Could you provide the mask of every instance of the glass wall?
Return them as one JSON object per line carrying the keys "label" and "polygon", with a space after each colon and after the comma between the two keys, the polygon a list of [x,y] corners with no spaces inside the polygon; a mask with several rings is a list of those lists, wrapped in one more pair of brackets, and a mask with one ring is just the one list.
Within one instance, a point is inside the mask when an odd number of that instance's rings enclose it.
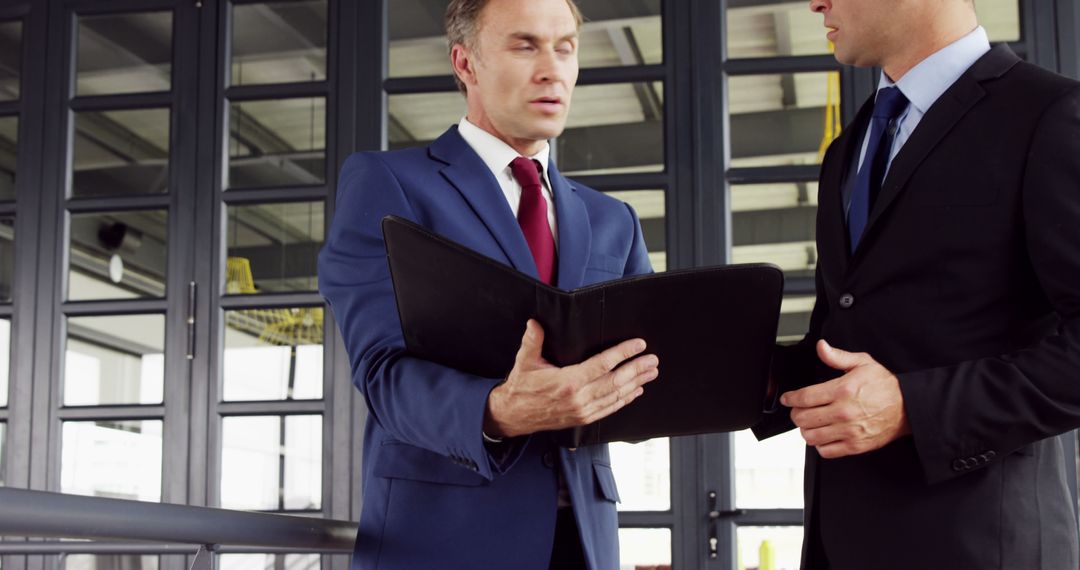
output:
{"label": "glass wall", "polygon": [[8,481],[6,452],[9,448],[7,441],[10,432],[8,425],[10,414],[9,406],[11,385],[12,316],[15,308],[13,302],[16,296],[14,288],[16,278],[15,261],[16,184],[18,177],[20,146],[19,137],[22,101],[23,19],[0,19],[0,487]]}

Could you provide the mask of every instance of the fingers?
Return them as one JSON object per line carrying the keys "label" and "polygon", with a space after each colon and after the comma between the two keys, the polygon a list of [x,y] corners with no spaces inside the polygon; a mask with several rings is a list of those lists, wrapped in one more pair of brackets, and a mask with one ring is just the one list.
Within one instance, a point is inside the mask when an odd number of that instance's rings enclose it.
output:
{"label": "fingers", "polygon": [[639,397],[644,393],[644,387],[638,386],[631,392],[623,396],[618,396],[617,393],[613,393],[613,397],[605,404],[592,413],[585,423],[588,424],[599,420],[611,415],[627,405]]}
{"label": "fingers", "polygon": [[645,355],[625,363],[614,370],[599,377],[583,381],[578,377],[579,386],[575,391],[573,409],[571,416],[573,425],[586,425],[609,415],[633,401],[643,393],[642,386],[656,379],[659,374],[657,357],[653,355]]}
{"label": "fingers", "polygon": [[798,390],[784,393],[781,397],[780,400],[783,405],[790,408],[811,408],[826,405],[836,400],[842,385],[839,378]]}
{"label": "fingers", "polygon": [[851,455],[856,455],[864,452],[860,448],[847,441],[840,441],[816,447],[820,456],[825,459],[834,459]]}
{"label": "fingers", "polygon": [[588,380],[599,378],[612,371],[621,363],[644,352],[646,345],[645,341],[641,339],[632,339],[620,343],[615,346],[597,354],[578,365]]}
{"label": "fingers", "polygon": [[621,365],[616,369],[597,377],[587,380],[585,388],[593,398],[599,398],[613,391],[619,391],[622,387],[638,377],[657,370],[659,364],[658,357],[650,354],[638,357]]}
{"label": "fingers", "polygon": [[544,330],[537,321],[533,319],[529,319],[526,324],[526,329],[523,335],[520,347],[515,359],[515,368],[528,367],[543,359],[541,355],[544,339]]}
{"label": "fingers", "polygon": [[864,353],[853,353],[832,347],[824,339],[820,339],[816,346],[818,357],[825,364],[834,369],[844,371],[848,371],[862,364],[866,363],[869,357]]}
{"label": "fingers", "polygon": [[807,445],[819,448],[831,444],[851,439],[850,429],[844,426],[832,425],[813,429],[804,429],[800,430],[801,434]]}
{"label": "fingers", "polygon": [[818,428],[832,424],[838,421],[847,421],[845,410],[834,405],[828,405],[812,408],[792,408],[790,415],[792,422],[798,427],[804,430]]}

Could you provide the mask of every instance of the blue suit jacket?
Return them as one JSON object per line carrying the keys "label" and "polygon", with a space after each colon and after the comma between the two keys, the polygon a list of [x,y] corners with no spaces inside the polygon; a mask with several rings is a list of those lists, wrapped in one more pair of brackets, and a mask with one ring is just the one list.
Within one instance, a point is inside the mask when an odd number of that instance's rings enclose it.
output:
{"label": "blue suit jacket", "polygon": [[[561,461],[591,569],[618,568],[616,489],[606,445],[567,450],[556,447],[546,432],[514,439],[494,456],[480,434],[488,394],[502,379],[477,377],[406,354],[381,234],[380,220],[389,213],[410,219],[474,250],[535,276],[536,268],[519,226],[492,173],[453,127],[427,148],[352,154],[341,171],[335,217],[319,261],[319,286],[340,326],[349,353],[353,382],[365,396],[369,414],[364,435],[363,506],[353,568],[485,568],[547,569],[553,538],[557,504],[556,453]],[[651,270],[637,217],[628,205],[566,179],[552,165],[548,165],[558,224],[558,287],[569,289]]]}

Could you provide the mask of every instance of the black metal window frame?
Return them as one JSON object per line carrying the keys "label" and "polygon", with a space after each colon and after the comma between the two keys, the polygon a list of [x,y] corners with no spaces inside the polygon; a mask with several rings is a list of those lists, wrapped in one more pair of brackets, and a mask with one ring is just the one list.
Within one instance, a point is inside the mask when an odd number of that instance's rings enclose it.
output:
{"label": "black metal window frame", "polygon": [[34,127],[43,123],[45,110],[43,103],[45,87],[43,77],[31,71],[45,45],[46,12],[41,6],[22,1],[18,2],[0,2],[0,21],[21,21],[20,82],[19,99],[0,104],[0,116],[18,116],[18,149],[14,202],[0,203],[0,215],[15,217],[14,280],[12,284],[12,302],[0,306],[0,315],[11,320],[9,358],[7,406],[0,409],[0,420],[5,426],[4,446],[5,484],[9,486],[26,486],[29,482],[27,475],[29,460],[28,444],[31,434],[32,377],[35,365],[34,347],[36,317],[35,313],[38,259],[37,245],[40,228],[39,216],[41,197],[36,190],[40,187],[42,171],[42,130]]}

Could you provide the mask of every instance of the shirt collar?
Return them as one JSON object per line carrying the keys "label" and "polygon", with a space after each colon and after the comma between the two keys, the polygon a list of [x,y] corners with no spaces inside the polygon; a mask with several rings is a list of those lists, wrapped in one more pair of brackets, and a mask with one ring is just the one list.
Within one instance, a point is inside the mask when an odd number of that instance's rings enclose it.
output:
{"label": "shirt collar", "polygon": [[926,58],[906,73],[898,82],[893,82],[882,70],[879,82],[878,90],[895,85],[921,114],[925,114],[937,99],[979,59],[991,49],[985,28],[979,26],[970,33]]}
{"label": "shirt collar", "polygon": [[[521,155],[506,143],[493,135],[471,123],[467,118],[463,117],[458,124],[459,133],[466,142],[480,157],[497,178],[506,174],[512,161]],[[536,160],[542,165],[544,178],[547,179],[548,163],[550,152],[550,145],[545,143],[542,149],[537,153],[529,158]]]}

